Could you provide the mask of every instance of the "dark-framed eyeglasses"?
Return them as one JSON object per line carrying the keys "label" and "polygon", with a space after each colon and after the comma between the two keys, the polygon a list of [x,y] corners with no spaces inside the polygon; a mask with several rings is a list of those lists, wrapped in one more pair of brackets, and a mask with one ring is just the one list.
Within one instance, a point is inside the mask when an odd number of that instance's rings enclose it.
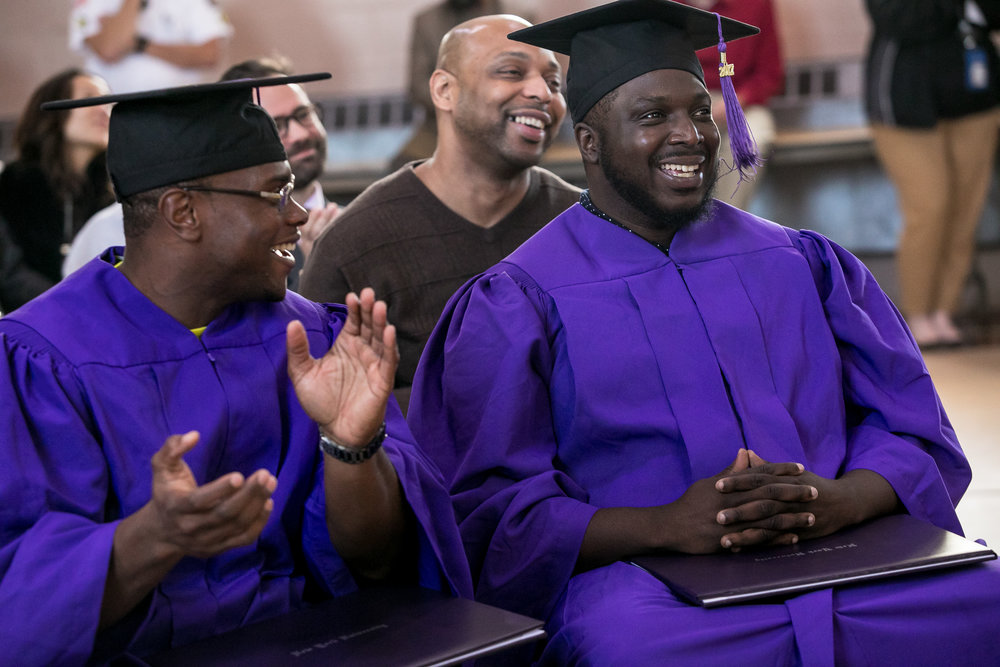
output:
{"label": "dark-framed eyeglasses", "polygon": [[291,114],[282,116],[274,116],[273,119],[278,130],[279,136],[283,137],[288,133],[291,121],[293,120],[306,130],[314,128],[322,125],[323,117],[323,107],[313,104],[308,104],[296,108]]}
{"label": "dark-framed eyeglasses", "polygon": [[294,187],[294,174],[289,181],[278,192],[222,188],[192,185],[188,186],[180,185],[176,187],[186,191],[194,191],[220,193],[257,197],[269,200],[275,202],[279,213],[283,211],[289,200]]}

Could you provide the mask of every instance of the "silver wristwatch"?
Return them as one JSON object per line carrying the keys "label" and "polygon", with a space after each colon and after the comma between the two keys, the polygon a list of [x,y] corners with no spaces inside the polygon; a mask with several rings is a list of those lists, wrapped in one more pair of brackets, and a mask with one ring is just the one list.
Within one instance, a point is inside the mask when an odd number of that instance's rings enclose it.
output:
{"label": "silver wristwatch", "polygon": [[351,464],[359,464],[373,457],[382,446],[386,436],[386,426],[384,421],[379,430],[370,442],[361,448],[347,447],[336,442],[321,433],[319,445],[321,451],[337,460]]}

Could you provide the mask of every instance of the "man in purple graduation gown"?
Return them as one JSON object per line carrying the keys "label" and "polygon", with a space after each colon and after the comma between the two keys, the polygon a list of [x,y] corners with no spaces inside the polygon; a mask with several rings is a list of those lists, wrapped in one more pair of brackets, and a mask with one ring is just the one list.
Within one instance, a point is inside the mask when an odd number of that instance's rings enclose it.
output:
{"label": "man in purple graduation gown", "polygon": [[394,329],[370,289],[348,297],[346,306],[320,306],[284,290],[304,211],[291,197],[292,174],[272,119],[252,101],[252,87],[324,78],[309,74],[73,101],[73,105],[114,101],[108,161],[117,194],[124,204],[127,251],[114,247],[41,297],[0,321],[0,641],[3,658],[19,665],[77,664],[152,653],[274,616],[320,598],[345,594],[371,582],[413,583],[463,595],[471,594],[466,564],[449,500],[435,467],[416,448],[390,392],[398,356]]}
{"label": "man in purple graduation gown", "polygon": [[[465,285],[451,300],[421,359],[408,418],[414,434],[443,470],[456,508],[479,600],[546,619],[550,638],[541,662],[556,664],[944,664],[959,656],[970,664],[996,664],[1000,657],[1000,569],[993,563],[936,575],[804,594],[779,602],[706,609],[680,602],[661,581],[625,562],[630,556],[661,551],[707,553],[822,536],[878,515],[901,511],[961,533],[955,509],[971,473],[916,347],[899,314],[859,260],[818,234],[787,229],[711,199],[719,137],[694,51],[718,40],[716,17],[660,0],[628,0],[571,15],[515,33],[511,38],[570,54],[568,98],[589,186],[583,198],[492,269]],[[722,21],[728,39],[752,33],[752,27]]]}

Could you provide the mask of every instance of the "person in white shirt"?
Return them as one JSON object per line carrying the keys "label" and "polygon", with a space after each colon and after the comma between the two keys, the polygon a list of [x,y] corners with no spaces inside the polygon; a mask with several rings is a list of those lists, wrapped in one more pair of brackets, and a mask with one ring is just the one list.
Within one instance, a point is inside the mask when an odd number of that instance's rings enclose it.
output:
{"label": "person in white shirt", "polygon": [[212,68],[221,62],[225,44],[232,35],[233,29],[224,12],[211,0],[76,0],[70,15],[69,37],[70,49],[85,53],[85,68],[105,78],[114,93],[125,93],[143,90],[201,83],[214,78]]}
{"label": "person in white shirt", "polygon": [[73,239],[62,265],[62,274],[64,278],[74,272],[109,247],[125,245],[122,205],[118,202],[114,202],[91,216]]}

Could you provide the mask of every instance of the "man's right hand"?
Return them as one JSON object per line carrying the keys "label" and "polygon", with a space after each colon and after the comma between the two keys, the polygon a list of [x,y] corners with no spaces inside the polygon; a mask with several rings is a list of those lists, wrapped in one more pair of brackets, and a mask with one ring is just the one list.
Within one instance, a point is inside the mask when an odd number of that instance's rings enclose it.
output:
{"label": "man's right hand", "polygon": [[258,470],[248,478],[239,473],[230,473],[200,487],[182,457],[198,443],[199,433],[192,431],[185,434],[170,436],[152,458],[152,498],[143,507],[120,522],[115,532],[101,609],[101,628],[108,627],[123,617],[148,595],[184,556],[208,558],[233,548],[250,544],[258,538],[267,522],[273,507],[272,495],[277,485],[277,479],[266,470]]}
{"label": "man's right hand", "polygon": [[239,473],[230,473],[199,487],[182,457],[198,443],[199,433],[192,431],[182,435],[172,435],[152,458],[153,484],[151,504],[156,524],[150,527],[161,544],[174,547],[180,555],[208,558],[233,548],[250,544],[258,538],[267,522],[273,507],[271,496],[277,485],[277,479],[266,470],[258,470],[246,479]]}

